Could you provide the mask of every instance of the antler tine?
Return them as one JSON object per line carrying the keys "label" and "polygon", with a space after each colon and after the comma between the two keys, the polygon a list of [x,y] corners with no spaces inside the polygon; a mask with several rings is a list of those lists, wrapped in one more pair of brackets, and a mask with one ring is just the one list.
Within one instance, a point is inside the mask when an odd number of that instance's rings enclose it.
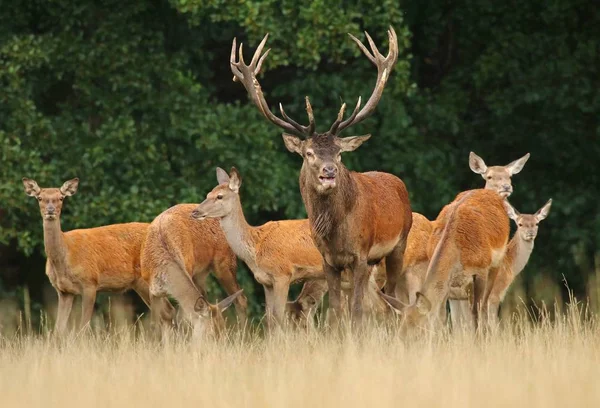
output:
{"label": "antler tine", "polygon": [[360,49],[367,57],[371,62],[375,64],[376,62],[374,57],[368,50],[360,40],[351,34],[349,32],[348,34],[353,41],[358,45]]}
{"label": "antler tine", "polygon": [[360,122],[370,115],[374,110],[380,100],[391,71],[397,61],[398,53],[397,36],[392,26],[388,29],[389,46],[389,50],[386,58],[381,54],[369,34],[365,32],[366,37],[371,47],[373,54],[368,51],[362,42],[349,33],[349,35],[371,62],[376,65],[378,74],[375,88],[363,108],[358,111],[360,104],[360,100],[351,117],[344,121],[336,127],[336,133],[340,133],[349,126]]}
{"label": "antler tine", "polygon": [[309,121],[308,130],[307,128],[308,133],[312,135],[314,133],[315,129],[315,123],[314,116],[311,104],[308,96],[305,96],[306,110],[308,115]]}
{"label": "antler tine", "polygon": [[381,55],[381,54],[378,49],[371,37],[368,33],[369,32],[365,31],[365,35],[370,45],[372,52],[373,55],[377,56]]}
{"label": "antler tine", "polygon": [[268,33],[262,40],[258,46],[249,65],[245,63],[243,55],[243,45],[241,42],[238,51],[239,61],[236,61],[236,53],[237,43],[234,37],[230,58],[230,67],[234,75],[233,80],[241,82],[244,86],[248,93],[250,98],[265,118],[281,128],[286,132],[299,136],[311,136],[306,132],[311,126],[306,127],[299,124],[286,115],[281,104],[280,108],[283,118],[283,120],[272,113],[266,101],[259,82],[256,77],[259,73],[263,63],[271,50],[268,49],[262,54],[265,45],[268,38]]}
{"label": "antler tine", "polygon": [[336,119],[332,125],[329,131],[329,133],[334,134],[336,133],[341,122],[342,122],[344,113],[346,108],[346,104],[344,103],[343,102],[340,109]]}
{"label": "antler tine", "polygon": [[282,117],[283,115],[284,120],[291,124],[293,126],[299,131],[304,133],[306,131],[306,127],[302,125],[301,125],[291,118],[286,114],[281,103],[279,103],[279,107]]}
{"label": "antler tine", "polygon": [[339,125],[340,131],[347,127],[356,117],[358,113],[361,106],[362,100],[360,96],[359,97],[357,103],[350,117],[344,121]]}

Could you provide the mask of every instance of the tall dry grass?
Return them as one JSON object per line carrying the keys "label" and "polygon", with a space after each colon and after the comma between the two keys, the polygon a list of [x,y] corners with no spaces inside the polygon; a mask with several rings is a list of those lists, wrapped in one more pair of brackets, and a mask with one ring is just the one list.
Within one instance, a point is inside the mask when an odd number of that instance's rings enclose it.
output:
{"label": "tall dry grass", "polygon": [[426,406],[467,407],[525,406],[530,407],[579,406],[600,406],[600,388],[597,383],[600,372],[600,331],[594,316],[584,315],[581,305],[571,304],[564,312],[538,313],[542,317],[530,320],[527,313],[517,313],[504,319],[504,328],[494,335],[479,337],[464,332],[435,334],[423,332],[409,338],[402,336],[394,326],[372,325],[363,337],[352,336],[345,332],[335,335],[317,331],[307,333],[291,332],[266,338],[253,331],[242,334],[234,330],[227,339],[217,342],[195,343],[182,332],[166,345],[154,340],[138,326],[125,326],[112,330],[72,336],[61,342],[53,340],[46,335],[11,335],[0,339],[0,405],[4,407],[180,407],[184,406],[207,407],[371,407]]}

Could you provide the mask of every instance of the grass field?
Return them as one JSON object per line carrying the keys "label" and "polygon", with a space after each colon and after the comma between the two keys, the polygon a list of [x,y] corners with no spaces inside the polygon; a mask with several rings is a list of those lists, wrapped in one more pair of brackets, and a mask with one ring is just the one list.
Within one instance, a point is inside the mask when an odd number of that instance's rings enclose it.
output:
{"label": "grass field", "polygon": [[372,407],[425,406],[470,407],[521,406],[525,407],[600,406],[600,388],[597,383],[600,372],[600,331],[594,316],[583,318],[580,307],[572,307],[552,318],[542,318],[533,323],[522,314],[517,316],[495,335],[481,338],[466,333],[442,334],[422,333],[408,339],[392,327],[373,326],[364,337],[356,338],[345,333],[334,335],[321,332],[282,334],[265,339],[257,334],[232,333],[229,338],[217,343],[198,344],[181,335],[166,346],[130,328],[71,337],[60,343],[45,336],[11,336],[0,339],[0,404],[4,407],[105,407],[109,406],[170,407],[194,406],[199,407]]}

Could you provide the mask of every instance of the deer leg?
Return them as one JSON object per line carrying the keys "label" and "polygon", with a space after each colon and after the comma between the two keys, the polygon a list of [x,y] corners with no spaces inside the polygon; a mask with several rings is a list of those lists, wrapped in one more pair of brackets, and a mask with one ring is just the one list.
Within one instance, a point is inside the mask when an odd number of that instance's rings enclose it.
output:
{"label": "deer leg", "polygon": [[336,327],[342,315],[341,302],[341,272],[328,264],[324,260],[323,265],[323,270],[328,284],[329,300],[329,310],[332,312],[329,316],[329,324]]}
{"label": "deer leg", "polygon": [[58,291],[58,303],[57,318],[55,324],[55,333],[59,335],[63,335],[67,328],[68,319],[71,312],[74,299],[75,296],[72,294]]}
{"label": "deer leg", "polygon": [[95,287],[87,287],[83,289],[82,296],[82,313],[81,317],[80,330],[87,326],[90,322],[93,314],[94,308],[97,292]]}
{"label": "deer leg", "polygon": [[384,290],[385,294],[390,296],[394,296],[396,286],[398,279],[402,272],[403,266],[403,259],[406,246],[406,239],[402,239],[401,242],[394,249],[385,259],[386,267],[386,282]]}
{"label": "deer leg", "polygon": [[149,286],[143,279],[139,278],[134,282],[133,287],[133,289],[144,302],[149,308],[151,305],[150,295],[149,290]]}
{"label": "deer leg", "polygon": [[[237,269],[237,263],[234,257],[234,260],[228,259],[215,263],[214,272],[215,277],[226,292],[229,297],[241,289],[236,277]],[[239,323],[243,326],[245,324],[247,317],[247,306],[248,302],[246,297],[243,293],[237,297],[234,304],[237,318]]]}
{"label": "deer leg", "polygon": [[363,320],[363,311],[365,294],[369,280],[371,269],[365,258],[362,260],[357,260],[354,265],[353,269],[354,283],[354,290],[352,298],[352,322],[355,324],[362,324]]}
{"label": "deer leg", "polygon": [[285,318],[285,307],[287,300],[289,289],[290,281],[287,279],[282,279],[280,280],[276,280],[273,285],[272,310],[275,320],[279,326],[283,326]]}
{"label": "deer leg", "polygon": [[477,331],[481,326],[482,320],[481,318],[483,310],[483,300],[485,296],[486,283],[482,276],[478,275],[474,275],[473,288],[473,298],[472,311],[475,328]]}
{"label": "deer leg", "polygon": [[458,299],[449,299],[450,311],[450,316],[453,330],[464,329],[472,330],[474,326],[473,323],[472,306],[470,305],[468,300]]}

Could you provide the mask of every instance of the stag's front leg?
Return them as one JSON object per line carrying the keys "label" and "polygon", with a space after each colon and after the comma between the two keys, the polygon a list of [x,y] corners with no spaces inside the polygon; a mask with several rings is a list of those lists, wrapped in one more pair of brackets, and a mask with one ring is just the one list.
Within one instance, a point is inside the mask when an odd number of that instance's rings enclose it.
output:
{"label": "stag's front leg", "polygon": [[329,300],[329,324],[334,327],[338,325],[339,320],[342,316],[341,299],[341,272],[324,261],[323,264],[323,270],[328,284]]}
{"label": "stag's front leg", "polygon": [[352,320],[353,324],[362,324],[364,311],[363,308],[365,294],[369,280],[371,269],[367,262],[366,258],[355,261],[353,266],[354,288],[352,303]]}

